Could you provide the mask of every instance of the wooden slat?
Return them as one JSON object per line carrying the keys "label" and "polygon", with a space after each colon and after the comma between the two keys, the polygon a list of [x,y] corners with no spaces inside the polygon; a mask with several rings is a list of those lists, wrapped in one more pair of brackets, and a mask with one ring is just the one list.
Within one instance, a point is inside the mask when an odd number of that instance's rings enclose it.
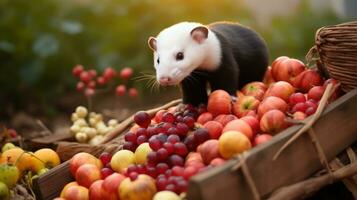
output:
{"label": "wooden slat", "polygon": [[57,166],[44,174],[33,180],[33,189],[36,195],[36,199],[39,200],[51,200],[55,198],[56,197],[58,197],[61,191],[66,184],[74,180],[69,170],[69,161],[67,161]]}
{"label": "wooden slat", "polygon": [[[296,125],[284,131],[275,137],[269,142],[258,146],[247,152],[246,162],[258,190],[262,197],[268,197],[269,194],[278,188],[285,185],[289,185],[305,179],[322,167],[308,134],[303,135],[298,139],[283,152],[277,160],[273,161],[272,159],[274,155],[279,149],[302,125]],[[323,114],[313,127],[328,159],[330,160],[357,140],[357,88],[337,100],[326,108]],[[240,170],[235,172],[230,170],[235,163],[234,161],[230,161],[225,165],[197,175],[191,178],[189,186],[188,195],[188,200],[215,200],[219,199],[230,200],[234,200],[239,199],[248,200],[253,198],[250,190],[247,185]]]}

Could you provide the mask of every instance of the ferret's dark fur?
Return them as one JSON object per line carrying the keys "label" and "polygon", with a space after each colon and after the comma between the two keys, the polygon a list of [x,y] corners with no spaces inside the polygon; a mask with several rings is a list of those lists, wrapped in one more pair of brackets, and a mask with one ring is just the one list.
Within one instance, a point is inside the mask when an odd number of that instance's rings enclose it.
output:
{"label": "ferret's dark fur", "polygon": [[184,79],[181,83],[181,87],[183,95],[183,102],[195,105],[202,103],[207,103],[208,98],[207,93],[207,82],[208,82],[212,91],[219,89],[222,89],[226,91],[231,95],[236,95],[236,91],[247,83],[254,81],[261,81],[268,65],[269,56],[267,47],[264,41],[256,32],[251,29],[235,23],[218,22],[211,24],[208,26],[211,31],[215,33],[220,43],[222,52],[221,63],[217,70],[212,72],[196,70],[191,73],[192,77]]}

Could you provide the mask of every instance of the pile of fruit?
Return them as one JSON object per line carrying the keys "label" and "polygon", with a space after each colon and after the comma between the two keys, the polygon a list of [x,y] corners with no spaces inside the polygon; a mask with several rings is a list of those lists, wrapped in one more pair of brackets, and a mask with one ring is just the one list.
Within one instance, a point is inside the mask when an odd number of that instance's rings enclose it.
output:
{"label": "pile of fruit", "polygon": [[107,125],[103,120],[103,115],[93,112],[88,113],[87,107],[82,106],[78,106],[73,114],[72,112],[71,120],[73,124],[70,128],[71,133],[75,136],[76,140],[80,143],[88,143],[92,145],[96,145],[100,143],[104,135],[105,135],[112,130],[118,125],[118,121],[116,119],[112,119],[108,120]]}
{"label": "pile of fruit", "polygon": [[56,166],[60,164],[60,159],[56,152],[51,149],[46,148],[40,149],[34,152],[28,152],[19,147],[18,147],[11,143],[7,143],[2,146],[0,160],[0,199],[5,200],[15,196],[13,189],[20,181],[27,184],[25,188],[30,188],[32,184],[32,180],[42,174],[46,172],[51,168]]}
{"label": "pile of fruit", "polygon": [[[94,199],[149,200],[172,200],[181,199],[187,190],[189,178],[196,174],[223,164],[229,159],[255,146],[269,141],[272,137],[292,125],[287,118],[301,120],[314,113],[324,92],[327,83],[338,84],[335,80],[324,80],[316,70],[307,69],[301,61],[285,57],[278,57],[268,69],[264,78],[264,82],[253,82],[244,86],[241,91],[237,91],[237,98],[236,102],[226,91],[216,90],[210,94],[207,105],[198,106],[184,105],[159,111],[152,119],[145,111],[137,112],[134,117],[135,124],[125,135],[125,141],[121,150],[112,155],[108,153],[101,154],[99,159],[87,153],[76,154],[70,161],[70,170],[76,181],[65,186],[59,199],[73,200]],[[337,97],[336,92],[330,101]]]}

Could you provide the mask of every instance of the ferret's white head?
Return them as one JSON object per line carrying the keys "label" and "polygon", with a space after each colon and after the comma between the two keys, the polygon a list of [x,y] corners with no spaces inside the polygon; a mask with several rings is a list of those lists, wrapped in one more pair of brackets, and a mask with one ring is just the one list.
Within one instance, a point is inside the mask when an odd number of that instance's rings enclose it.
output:
{"label": "ferret's white head", "polygon": [[215,35],[207,27],[202,25],[202,24],[190,22],[182,22],[169,27],[160,32],[156,38],[150,37],[148,41],[149,46],[154,52],[154,66],[156,70],[156,77],[158,82],[162,85],[177,85],[194,70],[198,68],[203,69],[217,67],[220,61],[220,50],[219,43]]}

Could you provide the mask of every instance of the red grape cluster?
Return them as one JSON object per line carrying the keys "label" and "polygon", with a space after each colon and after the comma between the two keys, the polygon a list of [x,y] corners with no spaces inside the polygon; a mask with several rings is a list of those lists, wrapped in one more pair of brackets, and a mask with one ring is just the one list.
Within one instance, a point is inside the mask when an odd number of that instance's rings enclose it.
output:
{"label": "red grape cluster", "polygon": [[140,127],[133,131],[126,132],[123,148],[134,152],[140,144],[147,142],[152,150],[147,156],[147,161],[145,165],[132,165],[128,167],[126,175],[131,177],[132,172],[135,178],[135,173],[141,174],[145,173],[156,179],[156,184],[159,191],[164,190],[169,190],[178,193],[178,194],[187,190],[188,181],[190,177],[200,170],[190,166],[185,166],[185,159],[190,151],[195,151],[198,145],[211,138],[206,129],[194,127],[197,117],[201,113],[206,112],[206,107],[203,105],[196,108],[190,105],[186,105],[183,109],[174,111],[159,111],[152,120],[150,115],[143,111],[137,112],[134,116],[134,121]]}
{"label": "red grape cluster", "polygon": [[[85,70],[82,65],[75,65],[72,70],[72,74],[79,79],[76,87],[77,91],[84,92],[85,96],[93,96],[95,93],[95,89],[99,87],[103,87],[114,81],[114,78],[118,76],[124,83],[128,83],[127,82],[133,74],[133,70],[128,67],[123,68],[119,73],[112,67],[107,67],[99,77],[96,70],[94,69]],[[115,89],[116,96],[124,96],[127,92],[127,85],[123,84],[118,84]],[[137,97],[138,93],[137,89],[132,87],[128,91],[129,96],[133,98]]]}
{"label": "red grape cluster", "polygon": [[318,101],[317,101],[314,99],[306,99],[305,95],[301,93],[295,93],[291,95],[289,99],[290,111],[292,113],[298,112],[299,111],[306,114],[306,116],[309,116],[315,113],[317,109],[318,105]]}
{"label": "red grape cluster", "polygon": [[101,175],[102,179],[104,179],[108,176],[114,173],[114,172],[111,167],[110,164],[110,163],[112,156],[111,154],[107,152],[103,152],[99,157],[99,158],[101,161],[104,167],[101,170]]}

